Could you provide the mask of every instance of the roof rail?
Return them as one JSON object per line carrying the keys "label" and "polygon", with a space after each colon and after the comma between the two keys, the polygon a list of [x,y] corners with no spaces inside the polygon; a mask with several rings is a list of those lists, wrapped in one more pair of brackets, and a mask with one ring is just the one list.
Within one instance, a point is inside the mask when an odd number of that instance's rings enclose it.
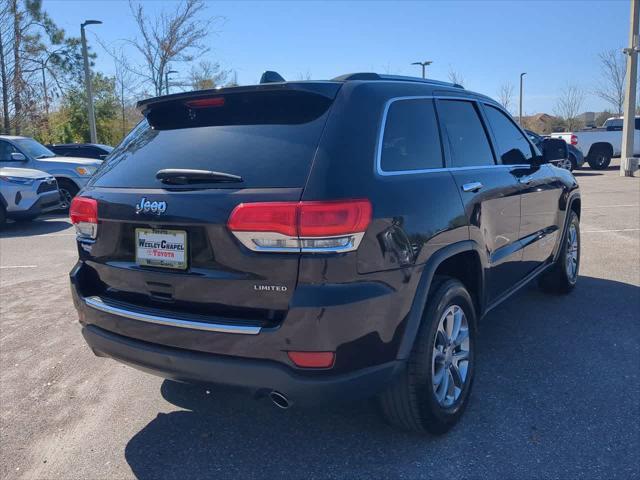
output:
{"label": "roof rail", "polygon": [[422,83],[464,89],[463,85],[431,79],[425,79],[416,77],[395,75],[380,74],[367,72],[362,72],[360,73],[355,73],[342,75],[331,79],[335,81],[370,80],[404,81]]}

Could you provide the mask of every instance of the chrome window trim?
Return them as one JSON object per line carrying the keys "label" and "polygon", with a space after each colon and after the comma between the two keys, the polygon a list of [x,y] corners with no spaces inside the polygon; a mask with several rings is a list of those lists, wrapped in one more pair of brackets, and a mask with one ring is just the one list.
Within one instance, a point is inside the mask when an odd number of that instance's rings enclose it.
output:
{"label": "chrome window trim", "polygon": [[[484,99],[478,99],[470,97],[460,96],[429,95],[423,96],[408,96],[394,97],[387,100],[384,105],[382,118],[378,133],[375,156],[375,172],[378,176],[385,177],[404,175],[409,175],[431,173],[460,171],[481,169],[498,168],[521,168],[530,167],[530,164],[507,165],[501,164],[458,167],[448,167],[425,169],[404,170],[390,171],[383,170],[381,166],[381,158],[384,132],[386,125],[389,108],[395,101],[410,100],[421,100],[426,99],[449,100],[468,101],[478,105],[481,103],[501,109],[498,105]],[[492,141],[488,138],[490,146]]]}
{"label": "chrome window trim", "polygon": [[109,305],[103,301],[100,297],[92,296],[83,299],[87,306],[96,310],[115,315],[139,321],[161,325],[188,329],[222,333],[243,334],[255,335],[260,333],[261,327],[254,326],[232,325],[208,323],[183,320],[133,311]]}

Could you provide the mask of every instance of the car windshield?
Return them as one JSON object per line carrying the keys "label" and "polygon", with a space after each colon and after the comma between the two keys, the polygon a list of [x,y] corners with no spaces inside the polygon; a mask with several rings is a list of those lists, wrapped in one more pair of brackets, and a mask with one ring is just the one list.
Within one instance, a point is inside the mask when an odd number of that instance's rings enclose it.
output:
{"label": "car windshield", "polygon": [[57,156],[53,152],[38,142],[31,138],[22,138],[15,140],[15,143],[25,152],[30,156],[37,159],[43,158],[47,158]]}

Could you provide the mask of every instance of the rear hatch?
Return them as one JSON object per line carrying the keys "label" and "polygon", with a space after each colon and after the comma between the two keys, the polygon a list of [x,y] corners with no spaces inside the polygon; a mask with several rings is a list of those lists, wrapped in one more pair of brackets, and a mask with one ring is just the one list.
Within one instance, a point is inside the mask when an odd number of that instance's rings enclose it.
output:
{"label": "rear hatch", "polygon": [[296,202],[300,200],[331,106],[341,84],[304,82],[173,95],[143,102],[139,105],[146,117],[112,153],[89,183],[82,195],[97,200],[99,225],[95,240],[81,240],[80,254],[90,271],[81,293],[121,307],[186,315],[265,327],[277,325],[284,317],[297,280],[299,253],[259,252],[248,248],[226,227],[230,215],[239,204],[255,202]]}

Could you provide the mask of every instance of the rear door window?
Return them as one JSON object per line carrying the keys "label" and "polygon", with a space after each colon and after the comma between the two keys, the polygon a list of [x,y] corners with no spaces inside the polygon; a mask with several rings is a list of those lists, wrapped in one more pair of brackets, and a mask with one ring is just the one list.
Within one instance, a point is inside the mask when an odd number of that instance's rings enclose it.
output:
{"label": "rear door window", "polygon": [[392,102],[387,111],[386,119],[380,154],[380,167],[383,172],[413,171],[440,168],[444,166],[437,121],[432,99],[402,99]]}
{"label": "rear door window", "polygon": [[503,112],[492,106],[486,105],[485,110],[491,129],[496,139],[498,154],[503,165],[508,165],[525,164],[529,163],[533,156],[533,151],[529,143],[522,132],[516,126],[513,121],[506,116]]}
{"label": "rear door window", "polygon": [[90,182],[95,186],[131,188],[166,188],[156,177],[156,173],[163,169],[184,169],[207,170],[237,175],[243,178],[243,183],[211,183],[212,188],[256,188],[299,187],[304,185],[323,130],[332,100],[319,94],[296,91],[277,91],[228,94],[212,98],[224,99],[189,105],[190,99],[150,106],[145,119],[115,148]]}
{"label": "rear door window", "polygon": [[450,147],[452,167],[463,167],[486,166],[495,164],[493,155],[487,135],[474,102],[457,100],[439,100],[438,105],[438,112]]}

